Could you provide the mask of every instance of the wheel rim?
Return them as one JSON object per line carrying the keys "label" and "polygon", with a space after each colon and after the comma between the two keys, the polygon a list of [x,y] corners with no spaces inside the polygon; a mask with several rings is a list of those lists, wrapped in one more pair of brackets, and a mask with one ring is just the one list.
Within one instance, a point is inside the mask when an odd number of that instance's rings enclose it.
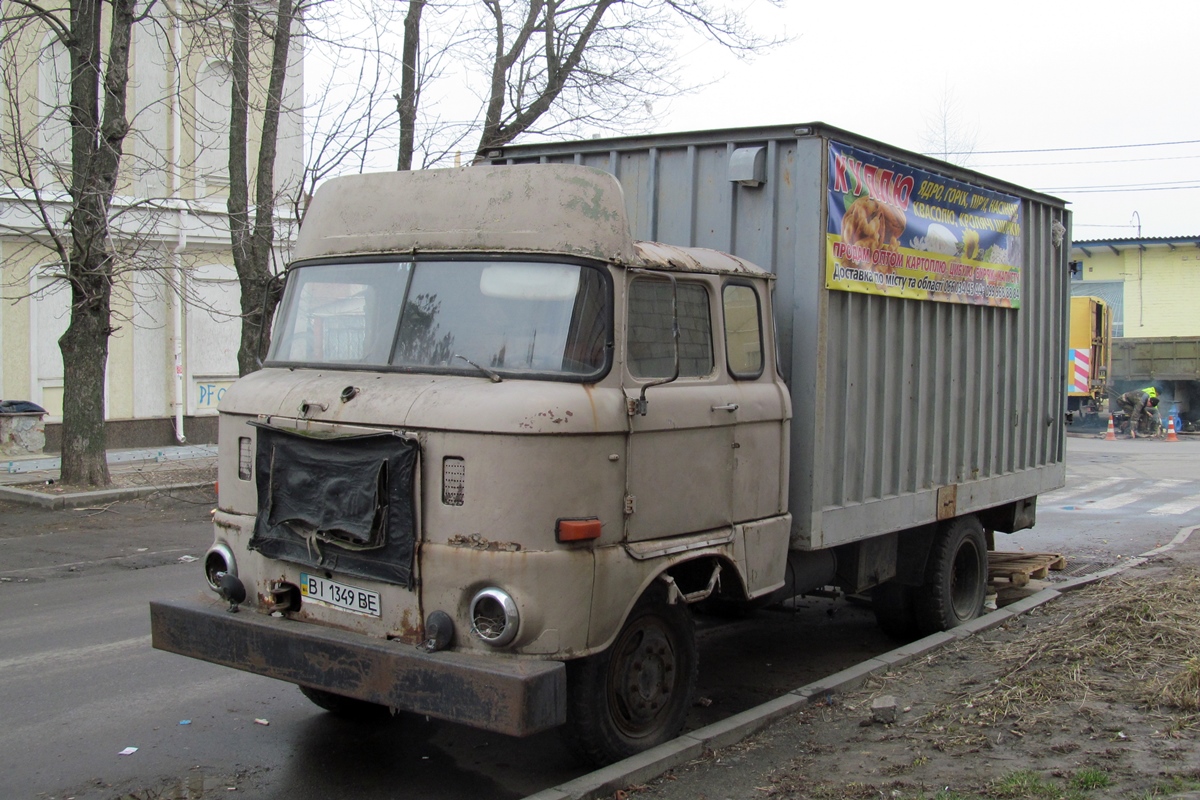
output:
{"label": "wheel rim", "polygon": [[608,681],[608,704],[614,724],[621,733],[630,738],[642,738],[656,734],[666,723],[679,674],[674,645],[668,627],[662,619],[652,615],[643,618],[627,628],[614,646]]}
{"label": "wheel rim", "polygon": [[951,585],[951,603],[956,617],[960,620],[973,618],[982,599],[980,589],[982,576],[980,571],[979,554],[974,542],[967,540],[962,543],[955,556]]}

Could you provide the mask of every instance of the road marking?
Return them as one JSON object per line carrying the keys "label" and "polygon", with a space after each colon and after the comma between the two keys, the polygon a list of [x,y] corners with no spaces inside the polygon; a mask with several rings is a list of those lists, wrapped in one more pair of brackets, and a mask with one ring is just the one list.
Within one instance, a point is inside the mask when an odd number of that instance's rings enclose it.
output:
{"label": "road marking", "polygon": [[1062,499],[1088,493],[1120,482],[1127,479],[1116,477],[1110,477],[1092,481],[1077,487],[1066,487],[1041,495],[1040,499],[1044,502],[1051,501],[1056,503]]}
{"label": "road marking", "polygon": [[1152,509],[1148,513],[1155,516],[1172,515],[1178,515],[1187,513],[1200,507],[1200,496],[1194,496],[1162,505]]}
{"label": "road marking", "polygon": [[58,667],[69,666],[78,666],[78,660],[100,656],[119,651],[134,652],[151,644],[151,635],[145,635],[122,640],[83,647],[55,649],[7,659],[0,659],[0,671],[16,668],[40,666],[48,663]]}
{"label": "road marking", "polygon": [[1173,488],[1188,483],[1188,481],[1173,479],[1163,479],[1154,481],[1149,485],[1123,492],[1117,492],[1104,499],[1086,505],[1087,510],[1093,510],[1108,511],[1123,507],[1145,499],[1150,496],[1158,493],[1165,488]]}

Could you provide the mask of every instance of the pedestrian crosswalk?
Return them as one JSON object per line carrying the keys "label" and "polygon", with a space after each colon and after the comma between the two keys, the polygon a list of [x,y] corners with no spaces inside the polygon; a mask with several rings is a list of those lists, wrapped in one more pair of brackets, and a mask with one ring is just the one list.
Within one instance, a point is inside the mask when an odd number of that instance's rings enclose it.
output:
{"label": "pedestrian crosswalk", "polygon": [[1200,523],[1200,481],[1180,479],[1164,479],[1109,477],[1087,479],[1076,483],[1069,475],[1067,486],[1039,497],[1039,511],[1060,510],[1092,513],[1119,512],[1126,514],[1143,514],[1156,517],[1194,517]]}

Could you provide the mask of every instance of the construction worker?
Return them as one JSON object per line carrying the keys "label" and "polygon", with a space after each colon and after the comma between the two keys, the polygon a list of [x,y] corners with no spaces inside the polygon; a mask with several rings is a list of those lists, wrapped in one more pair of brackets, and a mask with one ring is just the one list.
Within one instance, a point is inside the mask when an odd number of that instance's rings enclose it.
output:
{"label": "construction worker", "polygon": [[1159,402],[1157,390],[1153,386],[1142,389],[1129,391],[1121,395],[1118,400],[1124,412],[1130,417],[1130,438],[1137,438],[1137,430],[1147,407],[1156,408]]}

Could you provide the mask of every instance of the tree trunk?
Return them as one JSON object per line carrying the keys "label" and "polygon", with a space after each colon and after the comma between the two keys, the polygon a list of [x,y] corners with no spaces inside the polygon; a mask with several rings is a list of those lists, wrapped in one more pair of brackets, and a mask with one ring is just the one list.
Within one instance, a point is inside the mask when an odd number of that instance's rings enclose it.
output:
{"label": "tree trunk", "polygon": [[[128,131],[126,99],[130,45],[134,15],[134,0],[114,0],[106,70],[101,84],[100,36],[103,6],[99,0],[71,0],[71,88],[72,168],[70,229],[72,240],[66,272],[71,289],[71,310],[69,326],[59,341],[64,367],[61,481],[70,484],[108,485],[110,480],[107,467],[104,395],[108,340],[111,334],[110,305],[113,280],[113,257],[108,244],[108,217],[125,136]],[[103,109],[98,95],[103,87]]]}
{"label": "tree trunk", "polygon": [[427,0],[409,0],[408,12],[405,17],[402,50],[402,75],[401,92],[397,99],[400,122],[400,137],[399,142],[398,171],[411,171],[415,142],[415,132],[416,118],[419,100],[419,89],[417,77],[420,37],[420,18]]}
{"label": "tree trunk", "polygon": [[231,5],[234,17],[232,59],[233,81],[230,136],[230,191],[227,205],[230,216],[232,250],[241,292],[242,331],[238,357],[239,376],[258,370],[270,344],[269,326],[280,297],[279,282],[270,268],[274,233],[274,171],[280,114],[293,24],[296,19],[296,4],[291,0],[279,0],[274,24],[272,59],[258,155],[256,163],[255,210],[252,224],[248,206],[249,192],[246,153],[249,121],[250,29],[251,0],[235,0]]}

